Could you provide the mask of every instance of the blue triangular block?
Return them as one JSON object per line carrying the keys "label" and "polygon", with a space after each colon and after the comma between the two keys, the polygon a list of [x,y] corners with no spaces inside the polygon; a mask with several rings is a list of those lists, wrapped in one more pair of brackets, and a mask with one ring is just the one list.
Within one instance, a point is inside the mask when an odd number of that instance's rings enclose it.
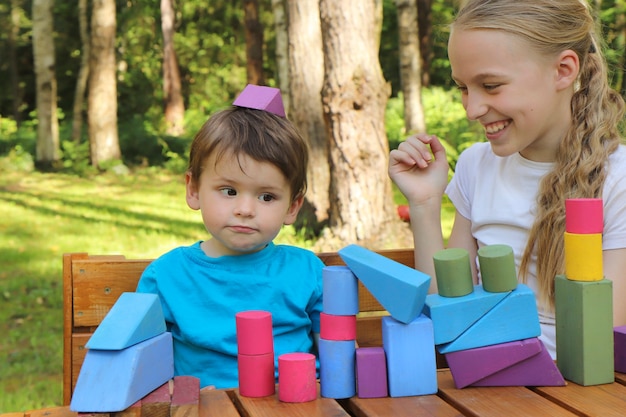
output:
{"label": "blue triangular block", "polygon": [[120,350],[154,337],[166,331],[165,320],[159,299],[156,294],[125,292],[119,298],[105,317],[85,346],[90,349],[107,350]]}
{"label": "blue triangular block", "polygon": [[124,410],[172,378],[174,374],[173,355],[173,346],[171,333],[167,332],[122,350],[89,350],[82,365],[70,405],[70,410],[78,412],[115,412]]}
{"label": "blue triangular block", "polygon": [[419,271],[377,253],[356,245],[349,245],[338,251],[340,256],[346,264],[370,292],[390,314],[393,318],[403,323],[409,323],[420,315],[423,309],[431,278],[427,275]]}
{"label": "blue triangular block", "polygon": [[437,346],[438,351],[443,354],[469,349],[520,340],[539,336],[541,332],[534,293],[525,284],[518,284],[517,288],[474,324],[452,342]]}
{"label": "blue triangular block", "polygon": [[508,295],[508,292],[486,292],[481,285],[476,285],[473,292],[467,295],[460,297],[444,297],[437,294],[431,294],[426,297],[424,313],[433,320],[435,344],[439,345],[453,341]]}

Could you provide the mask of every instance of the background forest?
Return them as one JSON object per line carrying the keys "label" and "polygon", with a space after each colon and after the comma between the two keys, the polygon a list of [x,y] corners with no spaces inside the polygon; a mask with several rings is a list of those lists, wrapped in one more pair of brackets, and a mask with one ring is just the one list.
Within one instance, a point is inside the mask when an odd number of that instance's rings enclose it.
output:
{"label": "background forest", "polygon": [[[445,140],[452,169],[459,153],[473,142],[482,140],[482,129],[469,123],[451,80],[446,52],[447,26],[458,4],[458,0],[75,0],[0,0],[0,145],[0,333],[0,413],[61,404],[62,330],[61,256],[63,252],[122,253],[129,257],[154,257],[176,245],[203,238],[199,221],[183,203],[181,175],[185,170],[188,147],[194,135],[210,114],[229,105],[248,82],[281,87],[288,115],[311,144],[313,160],[307,206],[295,228],[285,230],[278,239],[317,250],[335,250],[349,241],[373,247],[406,246],[406,225],[399,221],[395,207],[403,201],[386,176],[386,156],[408,133],[425,129]],[[606,41],[605,50],[614,87],[625,96],[626,0],[591,0]]]}

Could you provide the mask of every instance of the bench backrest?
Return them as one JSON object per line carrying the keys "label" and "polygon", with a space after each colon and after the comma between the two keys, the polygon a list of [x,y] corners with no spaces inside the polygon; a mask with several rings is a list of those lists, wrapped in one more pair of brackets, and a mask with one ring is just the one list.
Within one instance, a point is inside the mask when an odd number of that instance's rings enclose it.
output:
{"label": "bench backrest", "polygon": [[[127,259],[123,256],[101,256],[84,253],[68,253],[63,256],[64,337],[63,360],[63,397],[65,406],[69,404],[86,352],[85,345],[95,330],[122,293],[135,291],[137,283],[143,271],[152,259]],[[357,317],[357,340],[360,346],[382,346],[381,317],[388,313],[359,281],[359,306],[360,312]],[[403,264],[414,267],[414,258],[412,249],[378,251],[384,255]],[[335,252],[317,254],[326,265],[344,265],[343,259]]]}

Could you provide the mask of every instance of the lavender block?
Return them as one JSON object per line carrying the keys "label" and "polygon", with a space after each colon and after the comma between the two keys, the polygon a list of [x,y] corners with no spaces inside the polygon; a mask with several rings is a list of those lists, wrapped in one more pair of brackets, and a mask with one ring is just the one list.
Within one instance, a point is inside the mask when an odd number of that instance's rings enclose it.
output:
{"label": "lavender block", "polygon": [[281,117],[285,117],[285,112],[280,92],[278,88],[248,84],[232,104],[236,106],[249,108],[268,111]]}
{"label": "lavender block", "polygon": [[357,394],[359,398],[373,398],[388,397],[387,373],[386,358],[383,347],[364,347],[356,349],[356,364]]}
{"label": "lavender block", "polygon": [[614,328],[614,353],[615,363],[614,367],[616,372],[626,373],[626,326],[620,326]]}

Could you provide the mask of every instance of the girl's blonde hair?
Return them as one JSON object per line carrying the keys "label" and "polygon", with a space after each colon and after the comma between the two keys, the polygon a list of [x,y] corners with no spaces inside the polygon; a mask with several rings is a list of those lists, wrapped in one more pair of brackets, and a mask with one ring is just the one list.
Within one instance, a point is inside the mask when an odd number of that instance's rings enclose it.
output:
{"label": "girl's blonde hair", "polygon": [[554,310],[554,277],[564,273],[565,200],[571,198],[601,198],[606,174],[609,155],[615,151],[621,141],[619,127],[624,115],[624,100],[608,84],[607,65],[601,50],[594,20],[587,4],[581,0],[467,0],[462,6],[452,26],[467,29],[484,29],[499,30],[519,36],[538,52],[547,56],[555,56],[565,50],[573,50],[579,56],[580,68],[577,86],[571,102],[572,123],[560,145],[554,169],[543,178],[538,191],[535,221],[530,230],[527,245],[521,261],[519,273],[521,282],[526,282],[529,265],[536,260],[539,291],[538,298],[541,305]]}

